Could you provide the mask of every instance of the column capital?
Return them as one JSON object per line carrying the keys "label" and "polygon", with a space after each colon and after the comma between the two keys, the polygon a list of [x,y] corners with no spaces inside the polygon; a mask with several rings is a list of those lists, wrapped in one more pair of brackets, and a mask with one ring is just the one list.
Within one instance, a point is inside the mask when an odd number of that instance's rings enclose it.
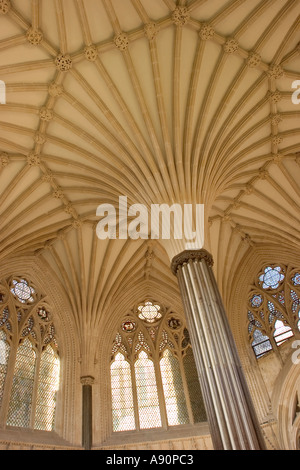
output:
{"label": "column capital", "polygon": [[203,249],[198,249],[200,250],[186,250],[180,253],[174,257],[171,264],[171,268],[174,275],[178,274],[177,273],[178,267],[186,263],[190,260],[194,261],[195,260],[199,261],[204,260],[205,260],[207,264],[211,267],[213,266],[213,258],[212,256],[207,250]]}
{"label": "column capital", "polygon": [[95,380],[94,377],[90,376],[82,376],[81,378],[80,376],[80,381],[82,385],[93,385]]}

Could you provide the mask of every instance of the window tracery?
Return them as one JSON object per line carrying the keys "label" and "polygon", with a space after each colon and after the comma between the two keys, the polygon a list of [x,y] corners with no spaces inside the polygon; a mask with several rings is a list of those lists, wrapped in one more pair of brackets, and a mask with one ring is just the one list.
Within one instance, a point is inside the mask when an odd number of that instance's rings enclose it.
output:
{"label": "window tracery", "polygon": [[155,301],[147,300],[132,309],[125,317],[121,323],[112,345],[110,373],[111,377],[112,412],[112,423],[113,431],[129,431],[153,428],[157,428],[206,421],[206,417],[188,332],[182,319],[176,314]]}
{"label": "window tracery", "polygon": [[299,335],[300,325],[300,271],[291,266],[271,264],[264,267],[257,277],[250,291],[248,303],[248,334],[252,347],[257,358],[259,358],[272,350],[277,351],[277,348],[287,340],[295,335]]}
{"label": "window tracery", "polygon": [[[23,277],[13,277],[1,281],[0,286],[0,400],[2,425],[51,431],[54,427],[57,389],[59,388],[59,380],[60,364],[58,347],[52,315],[46,299],[31,282]],[[8,400],[2,400],[6,396]]]}

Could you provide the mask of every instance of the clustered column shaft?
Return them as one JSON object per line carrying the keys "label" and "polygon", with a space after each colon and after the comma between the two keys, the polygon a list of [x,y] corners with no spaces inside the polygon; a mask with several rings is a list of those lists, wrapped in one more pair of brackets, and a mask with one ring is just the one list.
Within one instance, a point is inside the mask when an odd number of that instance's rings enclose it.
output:
{"label": "clustered column shaft", "polygon": [[211,255],[204,249],[192,251],[188,250],[176,256],[172,262],[172,271],[177,276],[181,293],[201,387],[207,413],[213,443],[215,450],[261,450],[265,448],[259,425],[242,369],[221,297],[212,268],[213,262]]}
{"label": "clustered column shaft", "polygon": [[93,433],[92,426],[92,386],[94,383],[94,378],[90,376],[81,377],[82,391],[82,445],[85,450],[91,450],[92,446],[92,437]]}

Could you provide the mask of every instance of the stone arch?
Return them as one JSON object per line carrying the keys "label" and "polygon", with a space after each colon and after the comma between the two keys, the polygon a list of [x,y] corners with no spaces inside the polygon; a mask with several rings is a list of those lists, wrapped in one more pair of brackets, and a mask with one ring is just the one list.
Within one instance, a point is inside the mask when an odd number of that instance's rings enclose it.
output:
{"label": "stone arch", "polygon": [[[294,385],[287,385],[297,381],[296,370],[292,372],[291,356],[294,351],[285,354],[284,364],[274,363],[274,356],[269,356],[266,360],[266,364],[261,368],[253,353],[252,348],[248,340],[247,325],[247,302],[249,287],[264,264],[272,262],[300,266],[300,255],[280,245],[261,245],[254,248],[250,248],[245,255],[234,274],[231,289],[231,293],[227,305],[227,312],[241,361],[258,416],[271,447],[275,448],[280,447],[286,448],[289,442],[288,433],[294,433],[292,441],[296,442],[297,427],[288,425],[288,417],[291,412],[290,406],[287,411],[283,403],[294,402]],[[273,384],[267,387],[263,377],[264,371],[273,369]],[[288,375],[294,378],[289,379]],[[287,372],[291,368],[291,372]]]}
{"label": "stone arch", "polygon": [[6,278],[12,275],[20,274],[32,280],[36,287],[46,295],[47,303],[51,308],[54,313],[54,321],[56,329],[56,335],[59,345],[61,364],[61,386],[58,394],[56,418],[56,432],[59,436],[73,444],[79,444],[81,436],[75,433],[76,408],[78,407],[78,392],[76,384],[80,387],[78,367],[79,349],[77,337],[73,327],[74,323],[70,307],[63,291],[55,275],[45,261],[33,256],[25,256],[7,261],[2,261],[0,271],[0,278]]}

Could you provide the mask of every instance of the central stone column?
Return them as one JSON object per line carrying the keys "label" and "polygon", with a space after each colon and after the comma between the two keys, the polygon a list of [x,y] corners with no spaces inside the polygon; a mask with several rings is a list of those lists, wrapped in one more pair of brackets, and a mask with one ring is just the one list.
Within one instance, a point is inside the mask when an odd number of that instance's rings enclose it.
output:
{"label": "central stone column", "polygon": [[82,391],[82,445],[85,450],[91,450],[92,446],[92,437],[93,433],[92,426],[92,386],[94,383],[94,377],[89,376],[81,377]]}
{"label": "central stone column", "polygon": [[213,264],[212,256],[205,250],[187,250],[174,257],[172,263],[172,271],[177,276],[190,335],[202,392],[208,418],[213,443],[215,450],[263,450],[265,447],[260,428],[244,376],[226,314],[212,268]]}

